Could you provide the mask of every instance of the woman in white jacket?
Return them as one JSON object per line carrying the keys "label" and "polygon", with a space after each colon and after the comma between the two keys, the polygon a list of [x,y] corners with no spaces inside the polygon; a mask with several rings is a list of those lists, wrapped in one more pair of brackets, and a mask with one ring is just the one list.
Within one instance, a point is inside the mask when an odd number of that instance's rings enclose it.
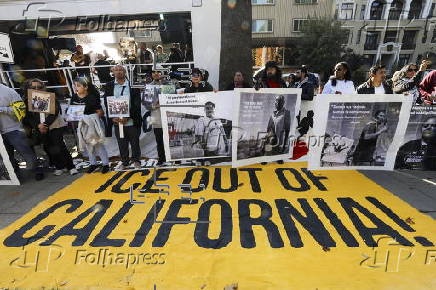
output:
{"label": "woman in white jacket", "polygon": [[353,81],[351,79],[351,72],[349,67],[346,62],[341,62],[335,65],[334,71],[334,75],[330,77],[329,81],[325,85],[322,94],[356,94],[355,89]]}

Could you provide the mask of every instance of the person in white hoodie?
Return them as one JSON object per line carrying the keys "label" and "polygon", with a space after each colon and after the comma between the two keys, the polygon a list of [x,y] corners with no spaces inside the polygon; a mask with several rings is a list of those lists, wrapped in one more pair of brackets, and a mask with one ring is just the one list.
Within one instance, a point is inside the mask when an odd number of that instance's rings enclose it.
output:
{"label": "person in white hoodie", "polygon": [[334,75],[330,77],[329,81],[325,85],[322,94],[354,94],[356,93],[353,81],[351,79],[351,71],[348,64],[345,62],[341,62],[335,65],[334,71]]}

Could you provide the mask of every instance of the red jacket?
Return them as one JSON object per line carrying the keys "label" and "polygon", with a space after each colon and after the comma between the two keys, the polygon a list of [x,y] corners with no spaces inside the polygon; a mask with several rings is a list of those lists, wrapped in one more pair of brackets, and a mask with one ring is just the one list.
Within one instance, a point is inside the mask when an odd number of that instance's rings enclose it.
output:
{"label": "red jacket", "polygon": [[429,73],[426,76],[422,81],[419,86],[419,91],[422,98],[424,102],[428,104],[432,104],[432,100],[431,96],[436,97],[436,70],[434,70]]}

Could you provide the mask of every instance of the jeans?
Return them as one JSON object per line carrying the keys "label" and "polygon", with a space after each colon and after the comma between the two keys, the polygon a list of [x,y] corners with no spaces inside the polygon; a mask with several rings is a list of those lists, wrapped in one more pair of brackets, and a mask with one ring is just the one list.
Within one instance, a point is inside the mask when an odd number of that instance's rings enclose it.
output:
{"label": "jeans", "polygon": [[115,133],[117,140],[120,153],[121,160],[123,165],[125,166],[129,165],[129,143],[131,148],[132,154],[131,160],[134,162],[139,162],[141,154],[139,139],[141,131],[141,127],[131,126],[123,126],[124,134],[124,138],[120,138],[119,130],[119,126],[117,124],[115,127]]}
{"label": "jeans", "polygon": [[96,165],[96,156],[99,156],[104,166],[105,165],[109,165],[109,161],[108,154],[103,144],[97,144],[93,147],[93,151],[91,153],[89,149],[88,151],[89,159],[91,165]]}
{"label": "jeans", "polygon": [[27,138],[23,131],[16,130],[1,135],[3,139],[5,147],[8,153],[10,161],[16,171],[19,169],[18,165],[14,157],[14,149],[25,159],[27,168],[36,171],[38,166],[37,159],[36,155],[32,148],[29,146]]}
{"label": "jeans", "polygon": [[69,152],[63,139],[64,128],[57,128],[51,130],[46,134],[42,135],[43,147],[45,151],[48,155],[51,162],[58,170],[65,168],[69,170],[75,168],[71,155]]}

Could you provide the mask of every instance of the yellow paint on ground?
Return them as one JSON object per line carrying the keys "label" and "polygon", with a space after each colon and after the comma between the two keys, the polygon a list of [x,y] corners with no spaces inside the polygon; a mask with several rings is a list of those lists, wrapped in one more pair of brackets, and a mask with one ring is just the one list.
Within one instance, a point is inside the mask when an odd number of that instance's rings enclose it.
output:
{"label": "yellow paint on ground", "polygon": [[[224,247],[216,249],[200,247],[196,242],[195,235],[196,224],[175,224],[170,231],[168,239],[162,247],[153,247],[153,242],[163,224],[154,222],[141,247],[129,246],[138,230],[155,202],[160,198],[166,201],[156,219],[163,220],[172,202],[190,194],[181,194],[178,185],[182,183],[189,169],[178,169],[174,172],[163,172],[159,178],[169,178],[157,183],[170,185],[169,194],[146,193],[144,197],[138,197],[139,191],[135,190],[136,201],[145,201],[132,207],[109,234],[108,239],[121,239],[122,247],[94,247],[90,244],[129,199],[129,193],[115,193],[117,181],[130,173],[124,173],[101,193],[94,192],[117,173],[104,175],[97,173],[85,176],[50,197],[20,219],[0,232],[0,286],[9,288],[52,287],[75,289],[220,289],[235,282],[242,289],[436,289],[436,246],[422,246],[414,238],[418,236],[424,237],[430,242],[436,243],[436,222],[393,195],[356,171],[314,171],[314,175],[328,177],[319,181],[327,190],[322,190],[300,169],[308,166],[304,162],[280,165],[254,166],[249,168],[262,168],[257,174],[261,189],[260,193],[253,192],[248,172],[237,170],[239,188],[235,192],[220,193],[212,189],[216,169],[209,168],[209,183],[204,191],[191,194],[199,203],[183,204],[177,216],[197,221],[201,205],[213,199],[222,199],[230,205],[232,214],[231,241]],[[285,199],[305,216],[300,202],[306,202],[320,220],[336,245],[332,247],[321,246],[303,225],[294,219],[303,244],[301,248],[292,246],[275,202],[280,199]],[[246,232],[241,234],[240,221],[245,218],[238,213],[238,201],[251,199],[266,202],[272,209],[271,220],[277,227],[283,246],[273,249],[263,226],[254,225],[255,248],[243,248],[241,236],[248,237]],[[378,247],[367,246],[338,198],[349,198],[358,203],[414,245],[413,247],[399,245],[389,237],[373,236],[378,242]],[[113,201],[98,223],[92,226],[90,236],[79,246],[71,246],[77,236],[62,236],[47,246],[38,246],[59,230],[102,199]],[[78,199],[84,201],[77,209],[66,212],[67,206],[57,209],[24,233],[24,238],[29,238],[50,224],[54,227],[38,239],[24,247],[12,246],[15,239],[7,238],[54,204],[71,199]],[[318,205],[315,199],[322,199],[337,216],[358,243],[358,247],[349,247]],[[217,239],[221,231],[221,211],[219,205],[212,205],[208,233],[209,239]],[[373,197],[389,208],[412,228],[415,232],[405,230],[365,197]],[[139,190],[152,176],[152,172],[134,173],[118,190],[125,190],[134,183]],[[285,170],[284,174],[291,186],[305,191],[286,190],[275,172],[279,168],[294,168],[294,172]],[[93,216],[101,212],[103,206],[97,206],[92,213],[73,227],[78,229],[86,226]],[[269,215],[257,205],[251,204],[249,213],[252,218]],[[229,168],[222,168],[222,188],[230,187]],[[366,227],[375,229],[374,223],[367,217],[356,211],[359,218]],[[194,188],[198,186],[200,175],[197,171],[192,182]],[[303,179],[311,189],[300,187]]]}

